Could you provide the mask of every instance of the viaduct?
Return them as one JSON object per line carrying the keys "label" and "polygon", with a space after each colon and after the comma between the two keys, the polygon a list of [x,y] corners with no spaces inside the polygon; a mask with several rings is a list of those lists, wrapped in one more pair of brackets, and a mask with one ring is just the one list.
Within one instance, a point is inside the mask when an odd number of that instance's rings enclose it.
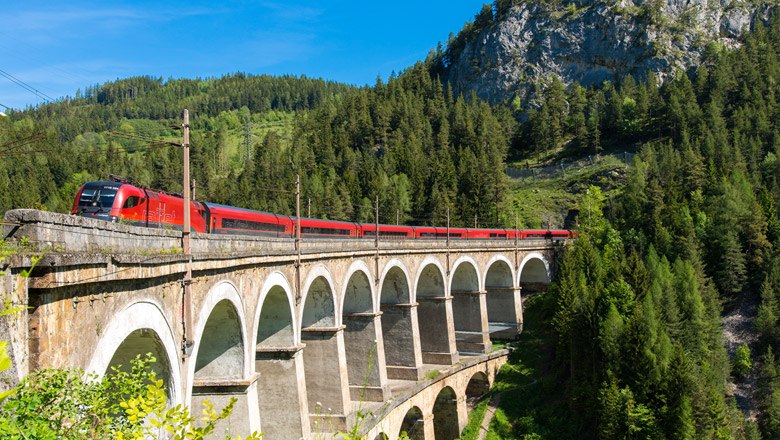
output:
{"label": "viaduct", "polygon": [[[181,253],[181,232],[142,228],[32,210],[6,212],[3,236],[26,251],[4,261],[3,290],[6,299],[29,308],[0,322],[2,339],[11,341],[13,365],[8,372],[11,383],[34,369],[76,367],[101,375],[149,351],[158,359],[153,368],[165,382],[171,402],[187,404],[197,413],[204,398],[222,406],[231,398],[238,399],[232,415],[220,427],[237,436],[260,430],[268,440],[330,438],[358,423],[366,439],[397,439],[403,430],[413,439],[455,440],[467,422],[468,403],[488,390],[510,350],[493,350],[491,339],[511,339],[523,328],[521,289],[537,289],[549,283],[561,243],[548,240],[435,240],[304,240],[296,251],[294,240],[247,236],[193,235],[191,259]],[[188,269],[193,274],[188,296],[183,296],[182,279]],[[19,275],[34,266],[28,278]]]}

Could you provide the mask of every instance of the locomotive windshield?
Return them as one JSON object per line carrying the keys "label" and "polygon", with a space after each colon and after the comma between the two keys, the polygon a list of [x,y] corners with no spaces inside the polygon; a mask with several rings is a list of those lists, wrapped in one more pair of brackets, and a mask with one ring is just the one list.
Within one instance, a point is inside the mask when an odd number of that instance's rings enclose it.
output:
{"label": "locomotive windshield", "polygon": [[95,182],[84,187],[78,202],[78,213],[96,213],[103,212],[107,213],[111,211],[119,186],[119,185],[109,182]]}

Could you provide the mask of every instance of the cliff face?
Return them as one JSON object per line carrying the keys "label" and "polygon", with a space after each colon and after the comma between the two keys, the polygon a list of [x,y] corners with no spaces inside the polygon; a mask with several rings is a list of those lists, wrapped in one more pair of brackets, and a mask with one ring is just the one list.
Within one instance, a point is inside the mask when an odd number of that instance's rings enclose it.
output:
{"label": "cliff face", "polygon": [[474,91],[482,98],[494,102],[508,101],[518,97],[525,102],[531,95],[535,84],[557,74],[566,84],[576,80],[586,86],[600,83],[630,74],[637,78],[644,78],[650,70],[663,78],[679,70],[697,65],[707,47],[713,44],[728,47],[737,46],[742,33],[749,30],[754,21],[766,19],[777,0],[609,0],[564,1],[555,4],[533,1],[514,6],[470,38],[457,53],[448,53],[449,63],[446,67],[444,76],[458,93],[468,94]]}

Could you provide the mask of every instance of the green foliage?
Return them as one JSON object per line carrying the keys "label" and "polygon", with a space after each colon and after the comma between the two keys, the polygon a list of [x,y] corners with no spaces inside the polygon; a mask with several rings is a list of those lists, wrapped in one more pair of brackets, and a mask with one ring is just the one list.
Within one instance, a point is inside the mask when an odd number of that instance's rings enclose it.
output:
{"label": "green foliage", "polygon": [[[32,373],[24,379],[14,394],[3,401],[0,410],[0,436],[10,439],[80,439],[87,438],[144,439],[165,437],[176,439],[200,439],[215,431],[217,421],[229,417],[235,400],[219,412],[214,410],[213,404],[205,401],[201,417],[196,419],[191,416],[188,408],[181,405],[170,407],[162,380],[157,379],[150,366],[155,360],[150,354],[143,358],[139,356],[131,362],[133,367],[128,370],[113,367],[112,372],[99,379],[77,370],[40,370]],[[248,439],[259,439],[262,434],[254,433]]]}
{"label": "green foliage", "polygon": [[441,373],[438,369],[434,369],[429,371],[424,375],[425,380],[430,380],[438,378],[441,374]]}
{"label": "green foliage", "polygon": [[733,368],[735,373],[738,377],[744,377],[748,376],[751,372],[753,367],[751,356],[751,352],[747,344],[743,343],[737,347],[734,358],[734,364]]}

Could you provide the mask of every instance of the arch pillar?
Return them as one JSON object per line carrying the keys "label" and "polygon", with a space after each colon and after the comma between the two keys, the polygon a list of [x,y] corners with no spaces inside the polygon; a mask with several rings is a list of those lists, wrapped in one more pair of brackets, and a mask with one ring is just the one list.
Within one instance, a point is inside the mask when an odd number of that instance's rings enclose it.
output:
{"label": "arch pillar", "polygon": [[462,433],[466,426],[469,418],[467,400],[465,393],[464,395],[457,396],[457,400],[456,404],[458,417],[458,433]]}
{"label": "arch pillar", "polygon": [[385,365],[384,345],[381,320],[382,312],[362,312],[343,315],[346,330],[344,336],[346,351],[355,358],[365,360],[361,363],[354,363],[348,364],[349,387],[351,400],[356,401],[368,401],[383,402],[391,397],[388,382],[388,376]]}
{"label": "arch pillar", "polygon": [[229,419],[219,421],[215,429],[216,433],[227,432],[240,435],[249,435],[252,431],[260,431],[260,422],[257,389],[258,374],[246,379],[194,379],[191,393],[191,412],[198,415],[203,407],[203,402],[207,400],[214,404],[217,409],[226,407],[232,398],[237,399]]}
{"label": "arch pillar", "polygon": [[491,334],[500,339],[513,339],[522,331],[523,325],[523,319],[521,287],[486,287],[487,294],[489,298],[487,301],[487,312]]}
{"label": "arch pillar", "polygon": [[434,421],[434,416],[432,411],[423,417],[423,435],[425,440],[436,440],[435,432]]}
{"label": "arch pillar", "polygon": [[455,327],[455,335],[457,351],[468,353],[489,353],[492,349],[488,319],[486,295],[488,291],[480,290],[460,290],[451,292],[453,300],[453,312]]}
{"label": "arch pillar", "polygon": [[311,326],[301,329],[301,340],[306,346],[303,357],[305,380],[307,384],[317,384],[317,387],[307,387],[307,395],[310,423],[314,432],[321,432],[342,431],[348,429],[350,424],[347,416],[351,411],[351,404],[344,335],[344,326],[337,326],[327,327]]}
{"label": "arch pillar", "polygon": [[385,352],[387,377],[391,379],[410,380],[419,381],[425,376],[422,369],[423,365],[420,342],[420,332],[418,321],[417,303],[382,303],[381,307],[383,314],[381,321]]}
{"label": "arch pillar", "polygon": [[[422,359],[425,364],[451,365],[458,362],[458,353],[455,340],[455,329],[453,317],[452,296],[418,296],[419,313],[426,318],[419,322],[419,330],[421,337]],[[441,322],[442,318],[445,322]]]}
{"label": "arch pillar", "polygon": [[310,428],[302,352],[304,345],[300,344],[286,347],[257,347],[255,351],[255,368],[256,374],[254,386],[260,412],[263,418],[262,423],[262,431],[270,438],[286,440],[297,440],[310,437]]}

